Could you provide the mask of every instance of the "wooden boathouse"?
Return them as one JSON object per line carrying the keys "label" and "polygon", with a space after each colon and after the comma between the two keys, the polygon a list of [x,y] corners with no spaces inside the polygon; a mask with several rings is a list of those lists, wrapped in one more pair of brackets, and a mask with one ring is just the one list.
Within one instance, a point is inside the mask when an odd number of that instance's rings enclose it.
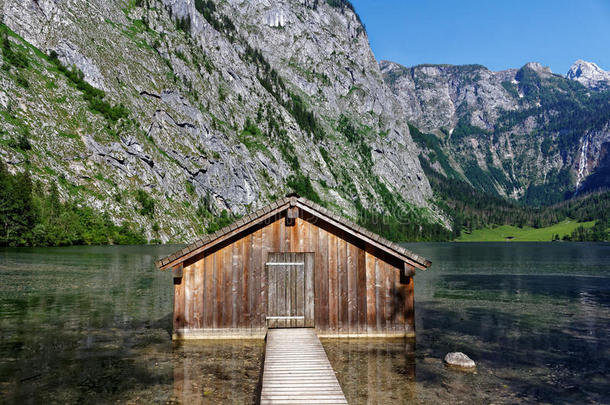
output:
{"label": "wooden boathouse", "polygon": [[414,277],[416,268],[423,270],[431,266],[429,261],[353,223],[302,197],[291,195],[263,208],[157,262],[159,269],[173,271],[174,290],[173,339],[238,338],[264,338],[269,328],[313,328],[319,337],[414,337]]}

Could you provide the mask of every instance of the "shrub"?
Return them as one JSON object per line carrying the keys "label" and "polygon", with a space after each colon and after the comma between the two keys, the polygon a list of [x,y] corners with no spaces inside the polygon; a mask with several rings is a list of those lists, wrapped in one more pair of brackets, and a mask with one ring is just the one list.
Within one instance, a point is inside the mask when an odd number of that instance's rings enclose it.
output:
{"label": "shrub", "polygon": [[143,215],[151,218],[154,216],[155,204],[154,200],[145,190],[139,189],[136,193],[136,199],[140,204],[139,213]]}
{"label": "shrub", "polygon": [[314,189],[309,178],[303,174],[299,173],[300,174],[291,175],[287,180],[287,186],[295,192],[300,195],[314,202],[319,204],[323,204],[322,200]]}
{"label": "shrub", "polygon": [[66,76],[83,94],[84,99],[88,102],[89,108],[92,112],[97,113],[105,117],[108,121],[115,122],[123,118],[127,118],[129,114],[129,110],[121,104],[114,106],[104,100],[105,92],[94,87],[84,80],[84,74],[75,67],[69,69],[62,64],[55,51],[51,51],[49,55],[50,60],[56,66],[58,70]]}
{"label": "shrub", "polygon": [[0,38],[3,56],[6,61],[11,65],[17,68],[25,68],[29,67],[29,61],[27,58],[27,56],[18,50],[14,50],[8,35],[8,29],[3,23],[0,27]]}
{"label": "shrub", "polygon": [[107,214],[100,214],[89,207],[82,207],[74,203],[60,201],[58,190],[56,186],[52,186],[49,192],[45,191],[41,184],[33,184],[28,173],[12,175],[7,171],[5,166],[0,160],[0,225],[0,246],[56,246],[86,244],[142,244],[147,242],[140,232],[135,231],[129,223],[125,222],[120,226],[115,225]]}

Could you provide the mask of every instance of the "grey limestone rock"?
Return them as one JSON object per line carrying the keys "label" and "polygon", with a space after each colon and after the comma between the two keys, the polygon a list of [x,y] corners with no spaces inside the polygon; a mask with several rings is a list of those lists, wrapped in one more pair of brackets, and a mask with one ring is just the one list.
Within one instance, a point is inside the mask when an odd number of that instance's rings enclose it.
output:
{"label": "grey limestone rock", "polygon": [[452,352],[445,355],[444,361],[447,365],[459,368],[468,369],[472,369],[476,367],[476,363],[465,354],[461,352]]}
{"label": "grey limestone rock", "polygon": [[[381,61],[380,65],[385,81],[397,97],[405,114],[405,120],[414,125],[440,147],[431,151],[420,141],[420,147],[431,168],[446,175],[451,174],[489,192],[518,199],[529,199],[534,190],[545,190],[552,193],[578,193],[586,178],[603,165],[605,153],[610,147],[608,130],[610,123],[588,124],[597,121],[595,115],[578,125],[578,133],[570,137],[574,123],[562,120],[570,111],[558,111],[552,100],[564,96],[569,88],[574,102],[568,99],[562,104],[577,106],[584,100],[597,96],[594,92],[603,90],[609,74],[592,63],[577,61],[568,74],[567,79],[552,73],[550,69],[535,62],[528,63],[521,68],[495,72],[479,65],[421,65],[408,68],[393,62]],[[568,80],[578,80],[589,89],[571,86]],[[600,108],[604,105],[588,107]]]}
{"label": "grey limestone rock", "polygon": [[[188,242],[204,231],[209,219],[196,212],[245,214],[288,192],[287,179],[298,174],[310,179],[314,191],[344,215],[356,217],[355,199],[374,210],[389,210],[379,204],[381,183],[391,192],[400,194],[407,203],[422,208],[437,220],[444,221],[430,201],[433,193],[422,169],[400,104],[384,81],[360,21],[352,11],[309,0],[242,0],[215,1],[214,20],[208,21],[191,0],[146,0],[140,8],[121,0],[0,0],[0,9],[6,25],[43,53],[55,50],[64,65],[79,68],[88,84],[105,91],[104,100],[112,105],[124,104],[130,117],[112,123],[89,107],[80,92],[46,60],[30,52],[40,70],[27,73],[30,87],[22,90],[7,73],[0,72],[2,108],[16,110],[16,121],[29,129],[33,148],[28,160],[37,168],[35,179],[50,184],[58,174],[88,192],[86,202],[107,213],[118,223],[127,218],[141,224],[150,238]],[[258,49],[287,89],[279,96],[263,85],[260,68],[245,55],[247,46]],[[287,107],[290,95],[298,96],[319,124],[324,139],[316,141]],[[337,130],[340,118],[347,117],[371,149],[370,156],[365,156]],[[138,189],[145,189],[156,202],[155,217],[140,216],[134,196]],[[0,143],[1,158],[14,162],[13,169],[23,171],[21,155]],[[0,126],[11,137],[20,129],[5,121]],[[255,123],[261,134],[244,131],[247,122]],[[70,198],[68,189],[59,188],[64,198]],[[156,222],[160,225],[158,235],[151,230]],[[276,122],[279,133],[269,123]]]}

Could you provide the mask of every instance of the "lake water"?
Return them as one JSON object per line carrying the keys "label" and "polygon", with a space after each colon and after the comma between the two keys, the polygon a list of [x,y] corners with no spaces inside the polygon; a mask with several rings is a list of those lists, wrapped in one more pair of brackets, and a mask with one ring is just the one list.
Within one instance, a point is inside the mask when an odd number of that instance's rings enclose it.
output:
{"label": "lake water", "polygon": [[[610,403],[610,244],[550,243],[441,243],[437,244],[411,244],[407,247],[434,261],[431,269],[416,275],[416,319],[417,341],[393,340],[323,341],[350,404],[453,403],[481,404],[496,403]],[[170,341],[173,288],[170,274],[155,270],[154,260],[175,250],[175,246],[87,247],[37,249],[0,249],[0,403],[38,404],[43,403],[255,403],[263,356],[263,342],[207,342],[176,344]],[[446,368],[441,360],[448,351],[463,351],[477,362],[477,371],[465,373]]]}

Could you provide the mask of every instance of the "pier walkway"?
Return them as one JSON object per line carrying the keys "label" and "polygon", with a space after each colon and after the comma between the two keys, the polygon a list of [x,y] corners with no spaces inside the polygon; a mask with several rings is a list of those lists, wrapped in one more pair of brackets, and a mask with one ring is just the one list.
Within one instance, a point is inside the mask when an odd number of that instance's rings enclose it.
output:
{"label": "pier walkway", "polygon": [[289,329],[268,329],[260,405],[275,404],[348,404],[319,339],[312,328],[291,328]]}

